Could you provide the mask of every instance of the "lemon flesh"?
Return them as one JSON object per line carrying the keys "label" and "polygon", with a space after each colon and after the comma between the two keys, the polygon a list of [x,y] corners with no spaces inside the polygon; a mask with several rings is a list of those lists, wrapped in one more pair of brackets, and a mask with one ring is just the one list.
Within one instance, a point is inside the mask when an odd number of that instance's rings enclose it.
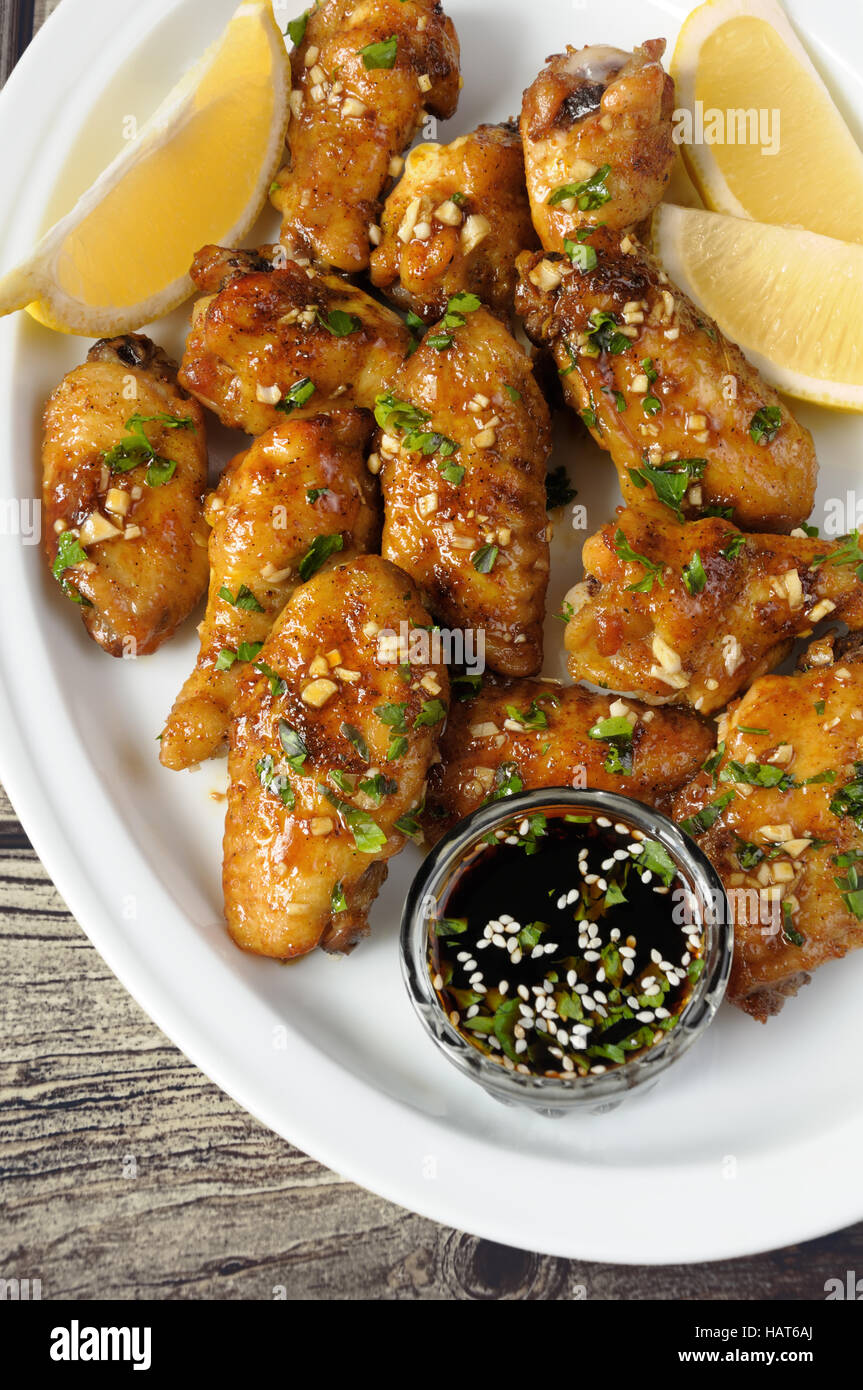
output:
{"label": "lemon flesh", "polygon": [[652,233],[655,248],[671,279],[737,343],[773,385],[790,395],[833,407],[863,412],[863,246],[824,237],[819,234],[670,205],[661,205],[653,216]]}
{"label": "lemon flesh", "polygon": [[236,12],[220,41],[175,88],[129,148],[124,150],[69,214],[43,237],[30,260],[0,281],[0,314],[25,306],[42,322],[59,330],[91,335],[120,333],[164,315],[193,291],[188,271],[194,253],[207,242],[234,244],[249,231],[265,202],[270,184],[282,158],[289,111],[290,63],[269,0],[247,0]]}
{"label": "lemon flesh", "polygon": [[680,104],[694,113],[699,102],[705,133],[709,132],[710,112],[720,112],[722,123],[713,128],[724,136],[723,142],[683,144],[684,159],[706,205],[713,210],[765,222],[797,226],[845,241],[863,242],[863,156],[830,95],[776,0],[710,0],[692,13],[682,26],[671,64]]}

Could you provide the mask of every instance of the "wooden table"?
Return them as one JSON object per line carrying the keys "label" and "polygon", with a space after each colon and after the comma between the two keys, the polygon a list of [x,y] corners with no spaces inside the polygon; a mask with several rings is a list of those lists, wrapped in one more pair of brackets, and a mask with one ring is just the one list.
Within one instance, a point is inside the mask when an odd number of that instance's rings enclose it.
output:
{"label": "wooden table", "polygon": [[[568,1262],[494,1245],[412,1215],[344,1181],[262,1127],[208,1081],[152,1024],[112,976],[65,907],[0,791],[0,1169],[3,1185],[0,1224],[0,1277],[41,1278],[43,1298],[153,1298],[270,1299],[279,1285],[294,1299],[326,1299],[823,1299],[825,1279],[863,1270],[863,1224],[817,1241],[750,1259],[699,1266],[644,1268]],[[61,0],[9,0],[2,12],[0,76],[3,80],[34,32]]]}

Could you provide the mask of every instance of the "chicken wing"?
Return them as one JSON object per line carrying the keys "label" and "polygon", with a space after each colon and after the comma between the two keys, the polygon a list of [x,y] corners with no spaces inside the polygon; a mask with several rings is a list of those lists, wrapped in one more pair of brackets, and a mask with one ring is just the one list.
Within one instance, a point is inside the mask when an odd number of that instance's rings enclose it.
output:
{"label": "chicken wing", "polygon": [[810,970],[863,944],[863,664],[849,654],[834,665],[791,676],[762,676],[733,708],[720,726],[718,754],[676,800],[673,813],[714,863],[726,886],[735,927],[734,960],[727,998],[762,1023],[808,982]]}
{"label": "chicken wing", "polygon": [[389,385],[411,345],[411,335],[397,315],[336,275],[316,274],[308,265],[289,260],[279,248],[250,253],[208,246],[197,254],[190,274],[205,296],[196,303],[180,371],[179,381],[227,425],[258,436],[290,415],[296,418],[318,414],[332,404],[372,408],[376,396]]}
{"label": "chicken wing", "polygon": [[720,708],[787,656],[795,638],[804,637],[830,612],[853,628],[863,627],[863,587],[856,574],[863,561],[857,538],[829,542],[800,535],[746,535],[717,516],[681,524],[660,502],[623,512],[584,543],[585,579],[568,593],[566,642],[571,677],[631,693],[653,703],[679,702],[707,715]]}
{"label": "chicken wing", "polygon": [[379,490],[364,461],[364,451],[372,429],[370,417],[356,410],[299,421],[286,419],[231,462],[208,501],[210,580],[207,612],[200,630],[200,649],[195,669],[186,681],[167,720],[161,740],[160,761],[174,770],[187,768],[217,753],[227,741],[231,709],[246,662],[255,660],[276,619],[297,585],[324,566],[376,548],[381,533]]}
{"label": "chicken wing", "polygon": [[48,561],[66,596],[76,604],[89,635],[110,655],[131,657],[151,653],[167,640],[203,596],[207,582],[206,530],[202,502],[207,482],[207,453],[203,413],[176,385],[176,365],[146,337],[134,334],[94,343],[84,364],[69,372],[47,401],[43,424],[43,513]]}
{"label": "chicken wing", "polygon": [[572,256],[521,255],[516,305],[532,340],[553,350],[567,403],[578,412],[601,448],[611,453],[627,505],[638,505],[646,493],[686,483],[679,504],[689,516],[720,508],[739,525],[751,530],[788,531],[809,517],[814,501],[817,463],[811,436],[733,343],[675,287],[634,236],[600,228],[572,247]]}
{"label": "chicken wing", "polygon": [[447,319],[428,333],[376,410],[385,508],[383,554],[410,574],[425,593],[434,615],[454,627],[484,634],[486,658],[491,668],[511,676],[538,672],[542,658],[542,626],[549,565],[544,475],[550,444],[549,413],[527,357],[498,319],[481,307],[465,308],[447,328]]}
{"label": "chicken wing", "polygon": [[857,537],[835,543],[806,537],[744,534],[718,517],[680,524],[665,506],[654,502],[636,510],[625,510],[585,543],[583,557],[587,579],[570,591],[565,641],[572,678],[631,692],[652,703],[685,703],[706,714],[724,707],[734,696],[785,658],[795,639],[809,634],[817,622],[831,613],[855,629],[863,628],[863,586],[856,576],[863,559]]}
{"label": "chicken wing", "polygon": [[288,132],[289,162],[277,178],[270,197],[283,216],[281,239],[342,270],[356,273],[368,266],[371,228],[377,224],[381,193],[428,112],[445,119],[456,111],[460,84],[458,39],[438,0],[327,0],[308,12],[304,33],[292,56],[292,115]]}
{"label": "chicken wing", "polygon": [[426,660],[414,646],[409,666],[398,662],[397,639],[402,624],[425,628],[431,620],[409,578],[380,557],[368,555],[318,575],[296,590],[260,654],[272,675],[247,676],[241,684],[231,734],[223,880],[228,928],[235,942],[246,950],[283,959],[301,956],[320,944],[327,950],[346,951],[367,931],[367,911],[387,873],[386,861],[418,833],[427,772],[434,758],[446,716],[449,692],[445,665]]}
{"label": "chicken wing", "polygon": [[630,227],[645,218],[659,201],[670,176],[675,150],[672,134],[674,83],[660,65],[666,41],[650,40],[631,54],[602,44],[553,56],[523,96],[521,123],[526,173],[534,224],[545,249],[563,252],[565,240],[576,236],[579,229],[601,223],[615,229]]}
{"label": "chicken wing", "polygon": [[429,323],[443,316],[449,298],[461,291],[473,292],[489,307],[505,315],[511,314],[516,280],[515,259],[519,252],[537,245],[526,192],[521,142],[514,125],[484,125],[448,145],[420,144],[409,153],[403,177],[388,198],[381,222],[382,239],[371,257],[371,280],[402,309],[410,309]]}
{"label": "chicken wing", "polygon": [[442,762],[432,769],[424,824],[429,840],[434,841],[488,799],[535,788],[567,786],[601,788],[666,808],[672,793],[694,777],[713,747],[713,731],[697,717],[673,708],[654,710],[645,705],[543,680],[501,680],[488,677],[477,692],[469,679],[456,677],[452,686],[455,699],[441,746]]}

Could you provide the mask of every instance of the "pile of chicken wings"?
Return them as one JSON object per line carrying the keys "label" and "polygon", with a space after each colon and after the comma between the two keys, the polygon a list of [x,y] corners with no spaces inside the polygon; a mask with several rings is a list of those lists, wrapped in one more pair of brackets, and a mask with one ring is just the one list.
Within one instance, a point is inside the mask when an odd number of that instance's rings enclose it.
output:
{"label": "pile of chicken wings", "polygon": [[[809,525],[818,470],[811,436],[733,343],[678,290],[649,249],[646,220],[664,192],[672,167],[673,82],[662,68],[663,39],[628,52],[599,45],[553,55],[524,94],[520,122],[482,126],[447,145],[414,138],[455,113],[461,85],[457,34],[437,0],[325,0],[308,13],[295,51],[287,157],[270,195],[283,220],[279,242],[254,251],[204,246],[191,267],[198,294],[180,367],[141,334],[98,342],[52,394],[44,415],[43,480],[48,562],[92,638],[113,656],[153,653],[207,595],[197,660],[165,721],[159,754],[166,769],[186,769],[227,749],[229,773],[223,876],[227,929],[241,948],[286,961],[317,947],[345,952],[363,935],[389,859],[409,841],[431,843],[482,803],[525,788],[568,785],[608,788],[664,809],[699,841],[724,879],[737,921],[731,1000],[762,1021],[820,965],[863,941],[863,667],[855,637],[814,633],[821,620],[863,631],[863,552],[857,534],[827,543]],[[550,532],[546,488],[553,412],[570,410],[613,462],[625,504],[583,546],[584,576],[567,594],[561,631],[573,685],[541,678]],[[206,413],[250,438],[208,492]],[[466,673],[441,639],[482,635],[487,675]],[[793,675],[771,674],[800,639],[814,636]]]}

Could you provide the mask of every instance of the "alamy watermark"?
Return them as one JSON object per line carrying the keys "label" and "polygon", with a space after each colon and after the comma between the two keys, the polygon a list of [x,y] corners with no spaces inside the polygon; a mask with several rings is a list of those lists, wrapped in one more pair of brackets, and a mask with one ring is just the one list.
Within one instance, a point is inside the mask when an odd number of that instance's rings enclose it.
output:
{"label": "alamy watermark", "polygon": [[377,660],[384,665],[462,665],[467,675],[482,675],[486,668],[485,655],[485,631],[481,629],[453,629],[438,627],[414,627],[402,619],[397,633],[394,629],[381,628],[377,634]]}
{"label": "alamy watermark", "polygon": [[674,111],[672,121],[672,137],[676,145],[748,145],[758,147],[762,155],[773,156],[779,152],[781,140],[781,113],[779,109],[753,108],[722,108],[706,107],[701,100],[695,100],[693,109],[679,108]]}

